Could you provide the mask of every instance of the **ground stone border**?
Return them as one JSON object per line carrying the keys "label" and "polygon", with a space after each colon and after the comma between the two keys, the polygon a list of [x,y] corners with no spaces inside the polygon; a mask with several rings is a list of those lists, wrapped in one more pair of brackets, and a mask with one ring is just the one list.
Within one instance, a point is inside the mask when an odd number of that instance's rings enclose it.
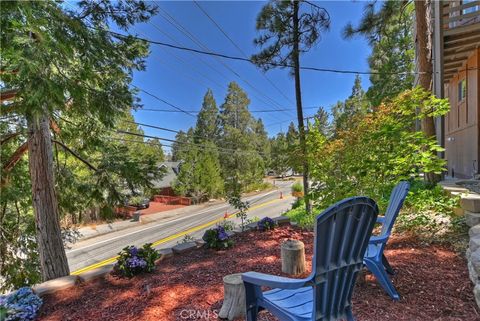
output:
{"label": "ground stone border", "polygon": [[[97,279],[106,277],[114,268],[114,264],[110,264],[76,275],[71,275],[47,281],[36,285],[32,287],[34,293],[41,297],[48,294],[52,294],[58,291],[73,287],[79,284]],[[178,244],[170,248],[166,248],[158,250],[160,257],[155,262],[155,264],[159,264],[164,259],[177,255],[181,255],[193,250],[202,248],[205,244],[204,240],[198,239],[197,240]],[[237,229],[227,232],[229,236],[249,231],[257,228],[257,222],[249,224],[243,231],[241,229]],[[284,225],[291,224],[290,219],[284,216],[280,216],[272,219],[279,225]],[[478,296],[480,301],[480,285]],[[480,232],[480,224],[479,226],[479,234]]]}
{"label": "ground stone border", "polygon": [[464,213],[466,224],[470,227],[469,232],[469,246],[466,252],[467,264],[470,279],[475,286],[473,291],[477,305],[480,309],[480,195],[459,189],[453,192],[448,190],[451,194],[460,196],[460,207],[456,213]]}
{"label": "ground stone border", "polygon": [[59,278],[50,280],[34,286],[33,291],[40,297],[44,295],[54,293],[58,291],[72,287],[77,284],[79,280],[77,275],[70,275],[63,277]]}
{"label": "ground stone border", "polygon": [[180,243],[172,247],[172,248],[174,254],[179,254],[184,253],[197,248],[197,243],[195,242],[183,242],[185,243]]}

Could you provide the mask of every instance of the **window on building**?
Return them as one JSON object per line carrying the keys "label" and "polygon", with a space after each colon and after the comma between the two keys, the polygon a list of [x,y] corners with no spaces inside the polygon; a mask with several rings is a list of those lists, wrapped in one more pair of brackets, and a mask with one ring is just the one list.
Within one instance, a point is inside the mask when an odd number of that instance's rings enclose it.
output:
{"label": "window on building", "polygon": [[458,102],[465,100],[466,96],[466,81],[467,80],[463,79],[458,83]]}

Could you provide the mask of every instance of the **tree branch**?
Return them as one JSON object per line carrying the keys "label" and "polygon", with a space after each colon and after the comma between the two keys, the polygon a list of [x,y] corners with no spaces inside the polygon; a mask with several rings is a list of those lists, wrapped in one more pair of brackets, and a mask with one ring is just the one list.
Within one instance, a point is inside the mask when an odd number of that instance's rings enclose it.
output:
{"label": "tree branch", "polygon": [[50,127],[54,133],[59,134],[60,132],[60,128],[56,122],[53,118],[50,118]]}
{"label": "tree branch", "polygon": [[10,140],[18,136],[21,133],[16,132],[15,133],[7,134],[6,136],[2,137],[0,142],[0,146],[4,144]]}
{"label": "tree branch", "polygon": [[84,159],[79,155],[64,144],[61,142],[56,140],[52,140],[52,142],[61,146],[62,147],[76,158],[82,162],[93,171],[98,171],[98,169],[89,162],[88,161]]}
{"label": "tree branch", "polygon": [[19,161],[23,155],[27,152],[28,148],[28,146],[27,142],[24,142],[14,153],[6,163],[4,164],[3,169],[5,172],[9,172]]}

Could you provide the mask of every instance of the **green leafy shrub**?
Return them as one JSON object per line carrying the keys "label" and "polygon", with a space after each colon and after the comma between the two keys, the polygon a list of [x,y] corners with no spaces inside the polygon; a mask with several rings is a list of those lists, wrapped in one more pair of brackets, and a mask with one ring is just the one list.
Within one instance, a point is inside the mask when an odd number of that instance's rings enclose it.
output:
{"label": "green leafy shrub", "polygon": [[119,257],[115,266],[114,271],[123,276],[128,277],[132,277],[135,275],[146,272],[153,272],[155,266],[155,262],[159,257],[159,252],[152,248],[152,243],[148,243],[144,244],[142,248],[138,248],[134,246],[127,246],[119,253]]}
{"label": "green leafy shrub", "polygon": [[445,161],[437,156],[437,152],[443,150],[433,137],[427,137],[422,131],[412,131],[412,124],[427,117],[437,117],[445,114],[449,108],[447,100],[438,99],[419,87],[405,92],[377,107],[374,111],[358,115],[352,119],[353,125],[346,129],[337,131],[333,137],[326,137],[316,123],[307,134],[308,159],[311,171],[312,187],[310,197],[318,208],[326,208],[330,205],[347,197],[358,195],[367,195],[378,201],[381,212],[385,210],[391,190],[398,181],[420,178],[422,173],[441,173],[445,167]]}
{"label": "green leafy shrub", "polygon": [[[441,186],[427,183],[422,180],[411,180],[411,188],[400,213],[394,226],[395,230],[403,232],[406,231],[429,238],[437,237],[443,237],[447,234],[458,235],[466,232],[466,226],[463,217],[455,216],[453,209],[459,206],[459,197],[453,197],[446,194]],[[318,207],[314,208],[311,215],[307,214],[303,205],[303,200],[293,204],[291,209],[286,214],[291,220],[297,222],[300,226],[307,227],[312,227],[314,223],[314,218],[323,210]],[[374,198],[378,203],[382,203],[384,209],[388,203],[390,193],[385,193],[381,199]]]}
{"label": "green leafy shrub", "polygon": [[234,207],[237,211],[236,216],[237,217],[241,219],[241,226],[242,230],[245,230],[245,226],[248,224],[247,219],[247,212],[251,204],[247,201],[242,201],[241,196],[237,195],[239,194],[235,194],[228,197],[228,201],[230,205]]}
{"label": "green leafy shrub", "polygon": [[182,244],[192,242],[196,241],[195,240],[195,238],[188,234],[185,234],[181,241],[178,241],[177,244]]}
{"label": "green leafy shrub", "polygon": [[202,238],[206,243],[206,246],[209,248],[217,249],[217,250],[229,248],[229,247],[233,246],[233,242],[228,235],[225,230],[222,226],[218,226],[214,228],[206,230]]}
{"label": "green leafy shrub", "polygon": [[291,189],[292,193],[295,192],[303,192],[303,187],[302,183],[298,182],[293,183]]}
{"label": "green leafy shrub", "polygon": [[257,216],[252,216],[254,217],[248,218],[245,220],[245,225],[246,225],[253,223],[261,221],[259,220],[261,219]]}
{"label": "green leafy shrub", "polygon": [[447,214],[453,214],[453,209],[459,206],[459,197],[447,195],[441,186],[437,185],[433,185],[419,180],[415,180],[411,182],[410,192],[405,202],[407,206],[417,211],[429,211],[441,212]]}
{"label": "green leafy shrub", "polygon": [[248,185],[243,188],[243,192],[246,193],[257,191],[262,191],[267,190],[272,188],[273,186],[271,183],[262,181],[262,182],[253,183]]}
{"label": "green leafy shrub", "polygon": [[313,227],[314,223],[314,218],[321,212],[315,208],[312,210],[312,214],[307,214],[303,205],[299,205],[299,206],[293,208],[285,213],[285,216],[289,217],[292,222],[294,222],[298,223],[298,225],[302,227],[309,228]]}
{"label": "green leafy shrub", "polygon": [[398,230],[411,231],[417,233],[439,234],[462,228],[462,220],[453,216],[453,209],[458,205],[458,200],[445,194],[440,186],[424,183],[422,173],[442,173],[446,162],[437,156],[437,152],[442,150],[433,137],[427,137],[422,131],[412,131],[412,124],[427,117],[435,117],[443,115],[449,110],[448,101],[434,97],[430,93],[419,88],[408,90],[376,107],[374,111],[355,115],[351,120],[352,125],[336,131],[334,135],[327,137],[322,131],[318,124],[314,124],[308,132],[307,139],[308,159],[311,171],[312,186],[309,197],[313,202],[314,209],[311,215],[307,215],[301,205],[302,201],[298,200],[287,214],[294,221],[306,226],[313,226],[314,218],[324,209],[338,201],[351,196],[364,195],[371,197],[378,203],[381,213],[385,211],[388,204],[391,191],[400,180],[410,180],[411,189],[395,226]]}
{"label": "green leafy shrub", "polygon": [[303,198],[297,198],[294,202],[293,204],[292,202],[292,209],[296,209],[296,208],[304,206],[304,202],[305,202]]}
{"label": "green leafy shrub", "polygon": [[405,201],[403,209],[397,220],[396,229],[404,231],[410,231],[419,234],[426,234],[431,237],[443,235],[449,232],[460,232],[464,227],[463,219],[454,216],[454,208],[459,207],[459,197],[454,197],[446,194],[441,186],[429,184],[423,181],[416,180],[411,182],[411,189]]}
{"label": "green leafy shrub", "polygon": [[223,227],[225,231],[233,231],[235,228],[235,223],[232,221],[227,220],[225,219],[218,225]]}

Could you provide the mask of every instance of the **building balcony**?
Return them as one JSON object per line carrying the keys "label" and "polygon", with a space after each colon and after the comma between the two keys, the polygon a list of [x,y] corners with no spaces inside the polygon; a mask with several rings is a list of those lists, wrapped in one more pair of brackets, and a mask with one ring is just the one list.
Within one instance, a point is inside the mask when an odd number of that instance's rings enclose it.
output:
{"label": "building balcony", "polygon": [[442,15],[441,20],[443,39],[444,82],[448,82],[458,71],[462,66],[472,51],[478,47],[480,43],[480,1],[444,1],[442,4]]}

